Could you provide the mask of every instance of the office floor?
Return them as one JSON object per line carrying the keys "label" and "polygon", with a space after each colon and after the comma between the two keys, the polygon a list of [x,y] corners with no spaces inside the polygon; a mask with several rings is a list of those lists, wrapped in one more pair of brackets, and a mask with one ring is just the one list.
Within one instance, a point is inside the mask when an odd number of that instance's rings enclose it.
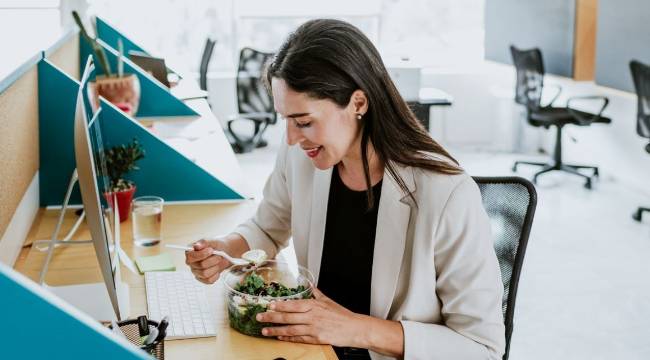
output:
{"label": "office floor", "polygon": [[[538,206],[520,281],[510,359],[540,360],[555,359],[650,359],[650,216],[641,224],[631,220],[631,213],[640,205],[650,206],[650,197],[616,180],[605,168],[601,168],[602,179],[596,183],[592,192],[583,188],[581,180],[566,174],[548,174],[541,177],[538,186]],[[273,168],[275,155],[284,131],[284,123],[280,122],[268,132],[269,147],[237,156],[257,196],[261,196],[264,181]],[[514,159],[533,158],[521,155],[473,153],[450,149],[471,175],[508,175]],[[530,177],[536,169],[521,167],[518,175]]]}

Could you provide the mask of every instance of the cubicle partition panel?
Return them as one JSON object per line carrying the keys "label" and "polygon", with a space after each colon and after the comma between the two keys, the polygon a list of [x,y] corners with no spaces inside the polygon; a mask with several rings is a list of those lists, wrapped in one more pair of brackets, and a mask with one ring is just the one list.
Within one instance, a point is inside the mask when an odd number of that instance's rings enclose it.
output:
{"label": "cubicle partition panel", "polygon": [[[169,201],[200,201],[215,202],[244,200],[244,196],[220,179],[219,175],[206,170],[173,148],[143,126],[136,120],[102,99],[99,119],[101,123],[103,144],[105,148],[126,143],[136,138],[146,151],[146,157],[138,162],[139,170],[134,172],[129,179],[137,183],[137,195],[158,195]],[[62,204],[75,164],[73,141],[73,127],[76,98],[80,83],[46,60],[42,59],[38,65],[39,96],[40,166],[40,206],[57,206]],[[81,199],[76,188],[69,204],[81,204]]]}
{"label": "cubicle partition panel", "polygon": [[127,54],[131,51],[135,51],[144,53],[150,55],[150,53],[134,42],[130,38],[126,36],[115,28],[107,23],[106,21],[99,17],[95,17],[95,22],[97,35],[97,38],[102,40],[108,45],[114,49],[118,49],[118,40],[121,39],[123,44],[124,53]]}
{"label": "cubicle partition panel", "polygon": [[[41,59],[38,66],[39,152],[40,161],[39,174],[40,206],[58,205],[62,203],[69,182],[75,167],[74,143],[73,139],[74,131],[73,127],[77,93],[79,88],[79,82],[58,68],[46,59]],[[78,187],[71,196],[71,204],[81,204],[81,199]]]}
{"label": "cubicle partition panel", "polygon": [[[198,114],[181,100],[172,95],[168,88],[155,79],[147,72],[135,64],[125,57],[123,60],[125,73],[136,74],[139,80],[141,92],[140,101],[136,117],[159,117],[198,116]],[[85,63],[85,59],[92,55],[96,63],[97,74],[104,74],[105,72],[92,50],[91,45],[83,38],[79,34],[80,62],[80,66]],[[98,38],[98,43],[102,46],[105,52],[112,71],[116,72],[119,52]]]}
{"label": "cubicle partition panel", "polygon": [[153,134],[139,123],[130,118],[110,103],[102,99],[99,119],[104,141],[104,147],[108,148],[129,142],[136,138],[146,151],[146,157],[137,163],[141,170],[136,171],[128,178],[138,185],[137,196],[148,195],[161,196],[167,201],[235,200],[244,200],[243,196],[225,184],[213,174],[200,167]]}

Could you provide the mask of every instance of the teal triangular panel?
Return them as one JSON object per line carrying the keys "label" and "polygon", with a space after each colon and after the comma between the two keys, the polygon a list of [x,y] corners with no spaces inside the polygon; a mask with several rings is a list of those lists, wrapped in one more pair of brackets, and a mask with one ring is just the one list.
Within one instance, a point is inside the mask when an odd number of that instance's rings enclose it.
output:
{"label": "teal triangular panel", "polygon": [[1,351],[3,359],[143,359],[150,359],[146,354],[136,348],[116,341],[90,319],[65,304],[61,304],[61,300],[53,297],[43,289],[0,262],[0,299],[3,326],[0,326]]}
{"label": "teal triangular panel", "polygon": [[146,54],[150,54],[149,53],[132,41],[126,36],[121,33],[116,29],[99,17],[96,17],[96,25],[97,37],[116,50],[118,47],[118,39],[122,39],[124,49],[124,53],[128,56],[129,51],[133,50],[141,52]]}
{"label": "teal triangular panel", "polygon": [[[80,84],[43,58],[38,64],[39,138],[39,155],[40,159],[39,178],[40,206],[58,205],[62,204],[70,178],[75,168],[75,159],[73,143],[74,128],[73,128],[77,95]],[[77,187],[71,197],[71,203],[78,204],[82,201]]]}
{"label": "teal triangular panel", "polygon": [[199,166],[184,156],[152,134],[146,129],[109,103],[102,99],[101,106],[102,112],[98,115],[105,149],[130,142],[135,138],[144,147],[146,157],[138,162],[138,166],[141,170],[135,171],[130,174],[129,179],[135,182],[137,187],[136,196],[154,195],[162,197],[168,201],[215,200],[236,200],[245,199],[242,195],[236,192]]}
{"label": "teal triangular panel", "polygon": [[[124,58],[124,73],[135,73],[139,78],[141,91],[140,102],[136,117],[171,116],[199,116],[196,112],[179,99],[174,96],[167,88],[155,79],[148,73],[136,65],[127,58]],[[85,64],[85,60],[88,55],[93,55],[98,75],[106,73],[101,64],[94,55],[91,45],[80,35],[80,64]],[[112,71],[116,73],[117,65],[117,51],[99,39],[98,41],[104,49]]]}

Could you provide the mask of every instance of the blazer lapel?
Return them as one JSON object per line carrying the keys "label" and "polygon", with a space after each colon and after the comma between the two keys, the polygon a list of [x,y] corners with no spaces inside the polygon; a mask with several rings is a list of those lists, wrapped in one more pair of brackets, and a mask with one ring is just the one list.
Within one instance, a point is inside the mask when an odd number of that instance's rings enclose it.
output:
{"label": "blazer lapel", "polygon": [[323,247],[327,213],[327,208],[329,197],[329,192],[333,168],[326,170],[315,170],[313,183],[310,226],[308,252],[308,262],[307,266],[314,276],[316,283],[318,283]]}
{"label": "blazer lapel", "polygon": [[[405,195],[393,178],[385,171],[383,181],[379,206],[373,258],[371,292],[370,315],[381,318],[387,318],[394,296],[400,272],[411,214],[411,208],[415,205],[409,195]],[[398,173],[406,183],[410,193],[414,193],[416,189],[414,181],[412,169],[395,165]]]}

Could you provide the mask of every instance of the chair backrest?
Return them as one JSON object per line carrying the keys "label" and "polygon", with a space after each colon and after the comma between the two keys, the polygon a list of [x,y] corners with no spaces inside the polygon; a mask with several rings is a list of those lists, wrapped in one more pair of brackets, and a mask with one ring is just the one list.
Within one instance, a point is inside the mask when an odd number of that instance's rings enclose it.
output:
{"label": "chair backrest", "polygon": [[273,55],[272,53],[266,53],[251,48],[245,47],[240,52],[237,79],[237,91],[238,109],[240,114],[253,113],[267,113],[271,116],[269,118],[271,125],[277,121],[272,98],[270,94],[264,85],[262,78],[262,74],[265,64]]}
{"label": "chair backrest", "polygon": [[541,51],[537,48],[526,50],[520,50],[514,46],[510,46],[513,63],[516,69],[516,86],[515,101],[520,104],[526,106],[529,111],[539,110],[542,96],[544,72],[545,74]]}
{"label": "chair backrest", "polygon": [[643,137],[650,138],[650,66],[635,60],[630,61],[630,67],[635,88],[638,99],[637,116],[637,133]]}
{"label": "chair backrest", "polygon": [[206,40],[204,48],[201,59],[199,71],[199,85],[201,90],[207,91],[207,74],[209,65],[212,55],[216,41],[208,37]]}
{"label": "chair backrest", "polygon": [[503,359],[507,360],[509,354],[510,342],[513,329],[513,320],[518,283],[537,202],[537,196],[534,186],[528,180],[518,177],[473,177],[480,190],[484,207],[490,219],[494,241],[494,247],[499,262],[504,290],[502,305],[506,334],[506,349]]}

